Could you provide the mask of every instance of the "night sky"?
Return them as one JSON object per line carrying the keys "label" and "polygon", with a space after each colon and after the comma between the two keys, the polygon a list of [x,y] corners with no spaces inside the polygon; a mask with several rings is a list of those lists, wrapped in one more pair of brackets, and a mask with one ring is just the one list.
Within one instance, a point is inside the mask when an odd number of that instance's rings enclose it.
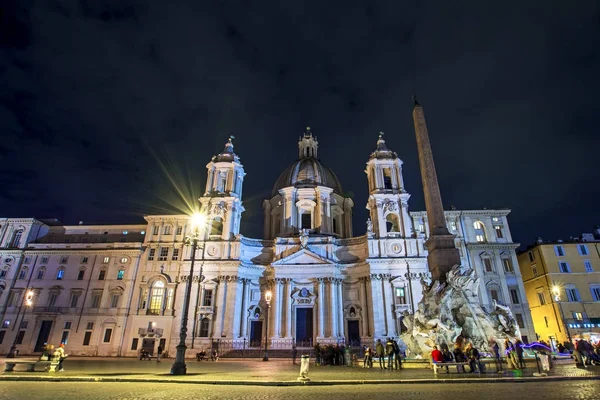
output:
{"label": "night sky", "polygon": [[203,193],[206,176],[205,164],[222,149],[229,135],[235,135],[235,149],[245,167],[243,235],[262,237],[262,200],[269,196],[280,173],[297,157],[297,139],[308,125],[318,137],[320,160],[336,172],[345,191],[355,193],[354,234],[365,234],[367,183],[364,166],[382,130],[388,145],[404,162],[405,188],[411,193],[410,210],[424,210],[424,206],[411,113],[413,93],[424,106],[445,209],[509,208],[513,239],[527,245],[539,236],[552,240],[591,231],[600,222],[599,185],[600,8],[594,0],[497,2],[477,1],[199,1],[1,0],[0,17],[0,217],[55,217],[67,224],[139,223],[146,214],[187,212],[186,204]]}

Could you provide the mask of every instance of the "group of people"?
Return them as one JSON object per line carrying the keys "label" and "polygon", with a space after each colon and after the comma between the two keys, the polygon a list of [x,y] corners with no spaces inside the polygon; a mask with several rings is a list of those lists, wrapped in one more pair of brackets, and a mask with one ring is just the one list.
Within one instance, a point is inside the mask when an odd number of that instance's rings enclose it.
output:
{"label": "group of people", "polygon": [[[196,357],[197,361],[207,360],[208,359],[206,351],[203,348],[200,352],[196,353]],[[218,361],[219,357],[219,355],[216,349],[213,349],[210,353],[211,362],[212,361]]]}
{"label": "group of people", "polygon": [[[345,365],[346,361],[346,348],[344,344],[340,345],[338,344],[332,345],[334,344],[321,345],[317,342],[314,347],[315,357],[316,357],[315,364],[316,366],[335,365],[339,366],[341,365]],[[294,359],[295,362],[295,356]]]}
{"label": "group of people", "polygon": [[[374,356],[378,358],[380,369],[388,369],[392,370],[394,369],[398,370],[402,368],[402,352],[396,340],[391,338],[386,339],[385,347],[380,339],[377,340],[374,351],[371,347],[365,345],[363,348],[364,352],[363,368],[373,368],[373,360]],[[386,356],[387,358],[387,364],[386,361]]]}
{"label": "group of people", "polygon": [[572,354],[577,366],[586,367],[592,365],[600,365],[600,342],[592,344],[588,341],[584,339],[578,339],[573,347]]}
{"label": "group of people", "polygon": [[[465,363],[470,367],[468,372],[472,373],[476,372],[481,373],[485,373],[485,365],[480,361],[481,356],[479,350],[469,342],[463,349],[462,342],[458,342],[454,344],[454,351],[450,351],[446,343],[435,347],[431,354],[432,362],[439,364],[448,363],[456,363],[458,373],[465,372],[463,366]],[[445,368],[448,373],[449,370],[447,364]]]}
{"label": "group of people", "polygon": [[56,350],[54,345],[49,344],[45,343],[42,353],[40,357],[40,361],[58,361],[57,369],[60,373],[64,371],[63,364],[64,360],[69,356],[65,352],[64,347],[65,347],[64,343],[61,343]]}
{"label": "group of people", "polygon": [[[142,349],[140,352],[139,360],[146,360],[150,361],[152,357],[151,353],[146,349]],[[156,362],[160,362],[160,357],[161,357],[164,350],[161,344],[157,349],[156,358]]]}

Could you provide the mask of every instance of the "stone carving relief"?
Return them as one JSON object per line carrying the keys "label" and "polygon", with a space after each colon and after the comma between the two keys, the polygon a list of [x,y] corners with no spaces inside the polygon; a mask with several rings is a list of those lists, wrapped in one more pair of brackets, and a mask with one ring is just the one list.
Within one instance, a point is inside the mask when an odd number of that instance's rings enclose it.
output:
{"label": "stone carving relief", "polygon": [[383,210],[384,214],[386,214],[392,212],[396,212],[398,209],[397,203],[393,201],[389,200],[386,200],[383,204]]}

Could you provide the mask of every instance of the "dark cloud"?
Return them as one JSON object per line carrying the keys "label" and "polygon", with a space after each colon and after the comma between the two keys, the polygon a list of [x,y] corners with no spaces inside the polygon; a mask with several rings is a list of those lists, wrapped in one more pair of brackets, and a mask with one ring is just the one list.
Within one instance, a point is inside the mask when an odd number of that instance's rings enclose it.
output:
{"label": "dark cloud", "polygon": [[5,166],[0,207],[6,216],[56,216],[68,222],[138,222],[144,213],[179,212],[204,192],[205,164],[221,149],[230,133],[236,136],[235,145],[247,171],[244,192],[246,210],[241,230],[247,235],[262,235],[261,200],[268,195],[280,172],[297,156],[296,139],[309,124],[319,138],[321,160],[337,173],[345,190],[355,193],[355,234],[364,232],[367,183],[363,168],[380,131],[385,131],[388,144],[404,161],[405,180],[413,211],[424,209],[411,114],[411,96],[416,92],[425,108],[444,201],[459,208],[504,207],[513,209],[511,224],[515,238],[526,243],[538,236],[565,237],[600,223],[597,205],[599,171],[596,160],[599,80],[600,14],[595,1],[583,0],[573,4],[526,2],[495,4],[484,2],[336,2],[148,2],[124,0],[38,1],[4,1],[0,14],[0,155]]}

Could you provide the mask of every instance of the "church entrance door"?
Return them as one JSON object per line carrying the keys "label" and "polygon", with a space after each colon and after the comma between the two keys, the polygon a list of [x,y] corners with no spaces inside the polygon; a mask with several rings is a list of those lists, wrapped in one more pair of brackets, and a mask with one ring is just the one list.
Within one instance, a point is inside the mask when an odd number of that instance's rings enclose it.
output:
{"label": "church entrance door", "polygon": [[307,342],[313,338],[313,308],[296,308],[296,341],[299,343],[303,342]]}
{"label": "church entrance door", "polygon": [[358,320],[349,320],[347,321],[348,331],[348,339],[352,345],[356,345],[360,344],[359,322]]}
{"label": "church entrance door", "polygon": [[250,344],[249,342],[250,347],[261,347],[262,337],[262,321],[258,320],[255,320],[250,322]]}

